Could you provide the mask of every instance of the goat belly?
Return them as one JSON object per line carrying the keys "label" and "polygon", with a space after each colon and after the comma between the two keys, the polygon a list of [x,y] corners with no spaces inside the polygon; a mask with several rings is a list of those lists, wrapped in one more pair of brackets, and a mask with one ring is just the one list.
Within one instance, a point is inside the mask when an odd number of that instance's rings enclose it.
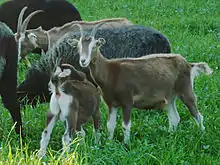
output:
{"label": "goat belly", "polygon": [[152,100],[150,101],[145,98],[146,99],[138,99],[137,101],[137,98],[133,97],[135,98],[134,101],[133,107],[135,108],[142,109],[162,109],[160,110],[164,109],[165,105],[166,107],[167,101],[167,100],[163,98],[162,99]]}

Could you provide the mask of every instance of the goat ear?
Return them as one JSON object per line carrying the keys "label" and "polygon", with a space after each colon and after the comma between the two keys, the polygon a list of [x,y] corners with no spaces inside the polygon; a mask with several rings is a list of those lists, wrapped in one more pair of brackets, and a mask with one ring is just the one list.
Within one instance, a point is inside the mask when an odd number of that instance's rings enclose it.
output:
{"label": "goat ear", "polygon": [[97,41],[97,46],[100,47],[106,43],[105,39],[103,38],[99,38]]}
{"label": "goat ear", "polygon": [[37,36],[33,33],[31,33],[27,35],[30,40],[32,41],[36,41],[37,40]]}
{"label": "goat ear", "polygon": [[63,71],[61,69],[58,65],[55,69],[54,74],[55,75],[59,74],[59,73]]}
{"label": "goat ear", "polygon": [[79,41],[80,40],[74,39],[68,39],[67,42],[70,46],[76,47]]}
{"label": "goat ear", "polygon": [[62,71],[59,75],[59,77],[65,77],[70,76],[71,72],[71,70],[69,69],[64,69],[63,72]]}

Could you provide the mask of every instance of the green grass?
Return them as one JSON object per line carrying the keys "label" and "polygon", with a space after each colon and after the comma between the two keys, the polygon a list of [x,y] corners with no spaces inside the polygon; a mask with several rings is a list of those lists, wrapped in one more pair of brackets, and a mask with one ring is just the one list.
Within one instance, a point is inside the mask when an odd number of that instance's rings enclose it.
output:
{"label": "green grass", "polygon": [[[176,0],[114,0],[110,1],[104,0],[78,0],[73,2],[81,13],[83,20],[93,20],[111,17],[126,17],[133,22],[139,24],[153,27],[159,30],[169,38],[172,46],[172,52],[179,53],[191,62],[207,61],[214,72],[210,77],[202,75],[195,80],[195,91],[198,98],[198,109],[204,116],[206,131],[201,133],[187,110],[179,100],[177,106],[181,119],[177,131],[173,134],[167,133],[168,125],[168,119],[165,112],[157,111],[142,111],[134,110],[132,114],[131,141],[131,145],[126,147],[123,143],[123,136],[121,124],[121,110],[119,114],[113,141],[107,141],[107,131],[106,127],[107,113],[103,105],[101,106],[102,116],[102,127],[104,131],[102,134],[101,145],[95,145],[92,133],[92,123],[86,124],[84,128],[86,132],[86,142],[81,144],[75,141],[72,146],[72,152],[61,158],[61,137],[64,133],[63,122],[58,122],[54,129],[48,150],[50,151],[43,160],[38,161],[35,154],[38,149],[42,131],[45,125],[45,113],[49,107],[48,104],[39,104],[34,110],[29,106],[22,110],[23,127],[26,134],[25,145],[21,147],[19,139],[11,128],[13,124],[10,116],[7,110],[1,104],[0,121],[0,164],[18,164],[40,164],[43,162],[50,164],[76,164],[139,164],[180,164],[187,165],[202,164],[206,165],[213,164],[220,164],[220,71],[219,73],[220,65],[219,15],[219,2],[212,0],[190,0],[186,1]],[[26,66],[19,66],[20,77],[19,82],[23,79],[26,71]]]}

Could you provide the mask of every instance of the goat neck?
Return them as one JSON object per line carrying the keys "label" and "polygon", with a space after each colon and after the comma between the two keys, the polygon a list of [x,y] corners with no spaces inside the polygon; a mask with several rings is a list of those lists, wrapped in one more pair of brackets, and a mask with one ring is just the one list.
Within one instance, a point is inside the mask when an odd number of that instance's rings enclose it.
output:
{"label": "goat neck", "polygon": [[90,74],[91,74],[95,82],[102,87],[105,82],[106,81],[108,76],[107,67],[108,61],[101,53],[99,49],[96,49],[96,50],[92,52],[92,55],[93,59],[92,59],[90,64],[89,66],[90,70]]}

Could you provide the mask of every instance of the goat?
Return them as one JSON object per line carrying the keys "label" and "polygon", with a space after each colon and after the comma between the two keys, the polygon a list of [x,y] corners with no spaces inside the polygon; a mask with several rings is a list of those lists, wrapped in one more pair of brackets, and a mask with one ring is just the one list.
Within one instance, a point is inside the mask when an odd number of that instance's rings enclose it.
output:
{"label": "goat", "polygon": [[[20,11],[26,6],[28,7],[27,11],[24,16],[26,18],[29,14],[33,12],[33,11],[40,10],[45,11],[36,15],[28,25],[27,28],[34,29],[40,26],[42,26],[43,29],[47,30],[52,28],[53,27],[57,26],[61,26],[68,22],[70,22],[76,20],[81,21],[82,19],[80,14],[76,7],[74,5],[67,1],[59,0],[49,0],[51,1],[45,0],[12,0],[14,1],[10,1],[3,3],[0,7],[0,21],[4,22],[5,23],[11,28],[15,34],[18,26],[18,22],[17,21]],[[32,51],[34,53],[39,53],[40,55],[41,50],[37,48]],[[31,66],[30,65],[29,61],[26,61],[29,66]],[[59,12],[62,11],[62,14]]]}
{"label": "goat", "polygon": [[51,133],[57,118],[60,118],[61,120],[66,122],[66,130],[62,138],[63,147],[68,146],[71,140],[72,133],[76,131],[80,132],[82,136],[86,136],[82,126],[91,116],[93,119],[94,126],[96,134],[99,129],[101,120],[99,108],[100,102],[100,93],[92,83],[86,80],[85,74],[77,70],[72,66],[68,64],[63,64],[60,66],[56,67],[56,71],[54,73],[51,77],[49,84],[50,89],[52,93],[50,104],[50,109],[47,115],[47,122],[46,127],[42,133],[42,138],[40,142],[40,148],[38,156],[41,158],[45,155],[46,151],[50,138]]}
{"label": "goat", "polygon": [[[59,39],[55,45],[49,49],[45,56],[41,56],[40,60],[38,61],[29,69],[25,79],[17,88],[19,100],[28,101],[28,105],[29,104],[35,105],[38,97],[40,102],[49,102],[50,95],[48,90],[47,85],[49,81],[49,76],[57,60],[62,59],[64,63],[68,63],[74,66],[78,70],[82,71],[86,74],[89,81],[93,81],[89,73],[89,69],[80,67],[78,61],[77,50],[70,45],[69,46],[68,40],[72,38],[80,38],[80,31],[76,32],[68,33],[64,35],[61,39]],[[165,36],[156,30],[148,27],[137,25],[128,26],[119,28],[113,28],[99,29],[96,34],[97,37],[102,37],[106,38],[107,44],[101,47],[101,51],[105,56],[105,57],[110,59],[114,58],[131,57],[139,57],[147,54],[158,53],[170,53],[171,49],[169,41]],[[92,31],[89,28],[87,31],[89,33]]]}
{"label": "goat", "polygon": [[[124,134],[124,142],[129,144],[130,140],[131,114],[132,108],[145,109],[166,109],[167,111],[169,122],[169,131],[175,131],[180,119],[175,103],[178,96],[182,102],[183,102],[190,112],[196,123],[203,131],[205,128],[203,124],[203,117],[197,109],[196,97],[193,90],[193,85],[194,77],[202,72],[208,75],[212,73],[212,70],[207,63],[202,62],[198,63],[188,63],[185,58],[178,54],[153,54],[144,56],[137,58],[108,59],[104,57],[100,50],[100,47],[105,44],[105,39],[101,38],[95,39],[97,28],[102,25],[100,24],[94,28],[89,36],[84,36],[82,28],[79,24],[81,31],[81,36],[79,40],[75,39],[68,41],[75,47],[77,47],[79,54],[79,63],[81,67],[85,68],[89,67],[91,76],[103,92],[103,98],[108,107],[108,119],[107,126],[109,133],[109,139],[113,139],[114,130],[116,125],[117,109],[118,107],[122,107],[123,111],[123,119],[122,126]],[[125,48],[121,47],[118,51],[119,52]]]}
{"label": "goat", "polygon": [[22,123],[20,109],[19,102],[18,104],[17,97],[16,89],[17,85],[17,56],[18,58],[17,46],[16,42],[14,38],[14,35],[12,31],[5,23],[1,22],[0,23],[0,93],[2,97],[2,101],[5,107],[7,108],[11,115],[14,122],[15,124],[16,122],[15,129],[16,133],[21,133],[21,134],[23,138]]}
{"label": "goat", "polygon": [[[17,19],[20,12],[26,5],[28,8],[26,15],[28,15],[34,11],[37,10],[43,10],[44,12],[36,16],[28,26],[28,28],[32,29],[37,27],[42,26],[42,28],[46,30],[50,29],[55,26],[61,26],[66,23],[74,20],[78,20],[78,21],[82,20],[81,16],[79,12],[75,6],[69,2],[65,0],[49,0],[51,1],[45,0],[12,0],[14,1],[10,1],[3,3],[0,7],[0,21],[5,22],[12,30],[15,33],[17,29]],[[62,14],[59,12],[62,11]]]}
{"label": "goat", "polygon": [[43,30],[41,26],[35,29],[33,29],[27,30],[27,28],[28,24],[33,16],[38,13],[43,11],[39,10],[35,11],[28,16],[22,24],[22,21],[23,15],[27,7],[24,7],[21,11],[19,16],[18,19],[18,24],[17,33],[15,33],[15,36],[16,40],[20,46],[19,47],[19,57],[20,57],[25,59],[26,55],[32,51],[37,48],[44,49],[42,50],[46,51],[60,38],[66,33],[71,31],[73,32],[79,30],[73,25],[77,24],[81,24],[85,30],[91,28],[96,25],[103,22],[108,22],[101,28],[113,28],[125,26],[133,24],[130,21],[125,18],[118,18],[104,19],[96,21],[74,21],[67,23],[60,27],[55,27],[49,30]]}

